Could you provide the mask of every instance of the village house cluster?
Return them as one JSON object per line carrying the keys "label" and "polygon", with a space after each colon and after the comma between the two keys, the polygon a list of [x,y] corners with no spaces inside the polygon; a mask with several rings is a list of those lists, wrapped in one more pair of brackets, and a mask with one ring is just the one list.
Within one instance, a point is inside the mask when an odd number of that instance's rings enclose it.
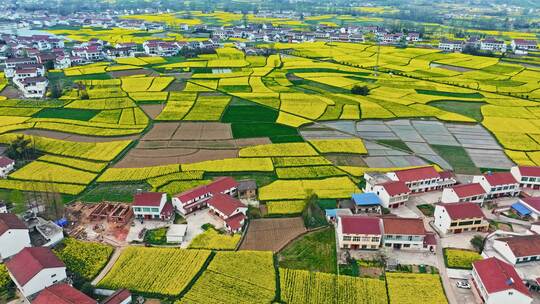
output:
{"label": "village house cluster", "polygon": [[[406,250],[435,252],[437,248],[437,236],[425,228],[424,218],[404,218],[382,211],[390,209],[397,209],[409,202],[412,197],[438,190],[441,194],[439,200],[434,202],[433,221],[429,224],[440,238],[466,232],[487,233],[490,227],[490,223],[482,207],[488,202],[502,198],[515,198],[515,203],[503,209],[523,219],[539,220],[540,212],[540,197],[532,197],[523,192],[522,189],[536,190],[540,188],[540,167],[524,166],[516,166],[505,172],[490,172],[472,177],[470,183],[458,183],[456,178],[450,171],[439,172],[432,167],[422,167],[383,173],[379,172],[366,172],[364,176],[365,182],[364,193],[357,193],[352,195],[350,208],[344,207],[340,209],[326,210],[327,219],[335,223],[338,247],[342,250],[379,250],[383,248]],[[482,253],[485,259],[474,263],[472,278],[473,286],[485,303],[531,303],[533,298],[514,266],[540,261],[540,223],[534,221],[527,231],[518,233],[495,232],[487,236],[487,241],[492,245]]]}
{"label": "village house cluster", "polygon": [[438,49],[448,52],[462,52],[465,48],[467,46],[484,51],[488,51],[500,53],[504,53],[511,51],[517,55],[527,55],[529,51],[534,51],[538,50],[538,43],[536,40],[516,39],[511,40],[510,44],[503,40],[491,38],[480,39],[476,37],[471,37],[466,40],[458,40],[444,39],[439,42]]}

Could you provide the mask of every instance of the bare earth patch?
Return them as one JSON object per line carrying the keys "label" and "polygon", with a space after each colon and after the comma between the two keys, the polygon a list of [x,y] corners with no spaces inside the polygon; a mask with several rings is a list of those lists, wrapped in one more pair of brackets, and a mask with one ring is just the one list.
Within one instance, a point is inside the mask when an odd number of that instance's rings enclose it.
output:
{"label": "bare earth patch", "polygon": [[[162,149],[133,149],[120,161],[113,167],[120,168],[130,168],[154,166],[173,164],[183,164],[200,162],[210,160],[218,160],[228,158],[236,158],[238,155],[238,150],[234,149],[230,150],[207,150],[187,149],[166,148]],[[181,151],[185,152],[187,154],[175,156],[174,154]]]}
{"label": "bare earth patch", "polygon": [[164,105],[160,104],[143,104],[139,106],[141,107],[141,108],[151,119],[155,119],[162,111],[164,107]]}
{"label": "bare earth patch", "polygon": [[245,237],[240,247],[240,250],[259,250],[266,251],[270,250],[276,252],[278,251],[296,237],[306,231],[303,221],[300,217],[295,218],[258,219],[256,219],[251,221]]}

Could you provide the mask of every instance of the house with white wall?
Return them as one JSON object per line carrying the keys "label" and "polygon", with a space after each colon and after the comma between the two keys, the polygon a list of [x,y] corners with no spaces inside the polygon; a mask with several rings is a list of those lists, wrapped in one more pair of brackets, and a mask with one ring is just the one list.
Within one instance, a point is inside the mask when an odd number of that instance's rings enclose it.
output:
{"label": "house with white wall", "polygon": [[478,176],[473,176],[473,183],[480,183],[486,192],[486,199],[492,199],[502,197],[511,196],[515,196],[519,195],[520,191],[519,183],[510,172],[496,172],[492,173],[491,172]]}
{"label": "house with white wall", "polygon": [[338,216],[336,224],[337,224],[336,232],[338,241],[339,248],[356,250],[361,249],[368,249],[375,250],[379,248],[382,240],[382,220],[378,217],[374,217],[359,215],[349,215],[347,216]]}
{"label": "house with white wall", "polygon": [[223,220],[224,226],[228,231],[233,232],[237,232],[241,231],[246,219],[246,214],[248,209],[246,205],[245,205],[237,199],[225,194],[217,193],[212,196],[208,201],[208,206],[211,212],[216,215]]}
{"label": "house with white wall", "polygon": [[540,167],[532,166],[514,166],[509,170],[512,175],[519,183],[521,188],[540,189]]}
{"label": "house with white wall", "polygon": [[400,181],[390,181],[375,185],[371,188],[371,192],[377,195],[381,201],[381,205],[385,208],[397,208],[402,205],[403,205],[409,200],[409,196],[411,192],[404,182]]}
{"label": "house with white wall", "polygon": [[28,297],[37,293],[50,286],[63,281],[67,278],[65,264],[53,253],[51,249],[44,247],[27,247],[10,259],[6,264],[10,276],[12,280],[16,285],[23,296]]}
{"label": "house with white wall", "polygon": [[439,43],[438,48],[443,51],[450,52],[461,52],[463,49],[464,43],[463,41],[447,40],[441,40]]}
{"label": "house with white wall", "polygon": [[434,224],[437,229],[444,234],[460,233],[465,232],[472,231],[485,232],[489,227],[489,223],[486,218],[479,205],[468,202],[463,202],[459,203],[444,203],[436,204],[434,214]]}
{"label": "house with white wall", "polygon": [[15,161],[5,156],[0,156],[0,178],[6,178],[9,173],[14,170]]}
{"label": "house with white wall", "polygon": [[382,217],[383,225],[383,245],[386,247],[396,249],[428,250],[429,248],[425,246],[425,238],[427,233],[424,226],[423,220],[418,218]]}
{"label": "house with white wall", "polygon": [[174,209],[171,203],[167,203],[167,194],[159,192],[145,192],[143,193],[139,193],[135,195],[132,205],[133,212],[135,217],[140,219],[157,220],[169,220],[174,213]]}
{"label": "house with white wall", "polygon": [[423,167],[400,170],[393,172],[388,172],[387,175],[391,180],[396,181],[400,181],[406,184],[406,186],[410,189],[412,193],[424,192],[438,189],[441,178],[439,173],[431,166],[426,166],[428,167]]}
{"label": "house with white wall", "polygon": [[221,177],[215,179],[213,182],[207,185],[202,185],[176,195],[172,199],[172,203],[175,209],[182,214],[185,215],[207,207],[207,202],[214,194],[225,194],[233,197],[237,196],[238,184],[232,177]]}
{"label": "house with white wall", "polygon": [[[519,199],[516,203],[511,206],[511,209],[518,212],[518,214],[525,216],[529,216],[533,219],[535,220],[539,220],[540,216],[540,197],[524,197]],[[525,214],[519,214],[523,212]]]}
{"label": "house with white wall", "polygon": [[25,223],[14,214],[10,213],[0,213],[0,261],[8,258],[18,253],[23,249],[31,246],[29,231]]}
{"label": "house with white wall", "polygon": [[532,303],[533,299],[528,289],[525,285],[513,266],[495,257],[473,262],[473,268],[472,272],[473,286],[486,304],[528,304]]}
{"label": "house with white wall", "polygon": [[530,235],[516,236],[494,239],[493,248],[505,258],[509,262],[514,265],[530,262],[540,261],[540,235],[534,234],[536,235]]}
{"label": "house with white wall", "polygon": [[444,189],[442,193],[441,202],[444,203],[469,202],[474,203],[481,205],[483,204],[486,192],[482,186],[478,183],[471,183],[465,184],[455,185],[451,187]]}

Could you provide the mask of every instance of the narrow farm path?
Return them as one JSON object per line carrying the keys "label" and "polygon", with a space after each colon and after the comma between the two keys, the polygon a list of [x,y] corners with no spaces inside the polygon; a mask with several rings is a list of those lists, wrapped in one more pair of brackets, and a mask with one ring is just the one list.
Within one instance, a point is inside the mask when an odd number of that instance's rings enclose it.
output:
{"label": "narrow farm path", "polygon": [[448,300],[449,304],[458,304],[457,300],[453,291],[450,280],[447,273],[446,266],[444,260],[444,256],[441,239],[436,234],[437,246],[437,253],[436,253],[439,272],[442,283],[446,296]]}
{"label": "narrow farm path", "polygon": [[95,287],[106,275],[111,269],[118,259],[123,251],[123,250],[127,247],[124,246],[120,247],[116,247],[108,263],[107,264],[91,283]]}

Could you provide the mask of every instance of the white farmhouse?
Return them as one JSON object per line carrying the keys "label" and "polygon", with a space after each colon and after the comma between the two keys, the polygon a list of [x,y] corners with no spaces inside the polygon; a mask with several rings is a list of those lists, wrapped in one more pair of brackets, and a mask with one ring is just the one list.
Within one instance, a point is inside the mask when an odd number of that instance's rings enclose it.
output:
{"label": "white farmhouse", "polygon": [[0,178],[4,178],[14,169],[15,161],[5,156],[0,156]]}
{"label": "white farmhouse", "polygon": [[489,223],[486,219],[484,214],[481,209],[477,204],[465,202],[457,203],[438,204],[435,206],[434,217],[434,223],[437,229],[444,234],[455,233],[460,233],[470,231],[488,231]]}
{"label": "white farmhouse", "polygon": [[403,249],[426,250],[432,249],[424,242],[427,234],[422,219],[416,218],[383,217],[383,243],[385,247],[396,249]]}
{"label": "white farmhouse", "polygon": [[8,258],[18,253],[26,247],[30,247],[31,245],[28,228],[27,227],[22,220],[19,219],[15,214],[7,213],[0,213],[0,260]]}
{"label": "white farmhouse", "polygon": [[532,166],[515,166],[510,169],[511,173],[516,180],[520,183],[520,187],[525,188],[530,188],[535,190],[540,189],[540,167]]}
{"label": "white farmhouse", "polygon": [[359,249],[368,249],[375,250],[380,247],[382,236],[382,223],[381,218],[358,215],[352,215],[348,216],[337,216],[337,228],[336,230],[339,248],[358,250]]}
{"label": "white farmhouse", "polygon": [[524,235],[522,236],[517,236],[495,239],[493,245],[494,249],[498,252],[509,262],[514,265],[523,263],[540,261],[540,235]]}
{"label": "white farmhouse", "polygon": [[372,192],[378,196],[381,201],[381,203],[384,208],[396,208],[404,204],[408,201],[411,192],[404,182],[398,181],[391,181],[380,184],[372,186]]}
{"label": "white farmhouse", "polygon": [[135,217],[139,219],[158,220],[168,220],[173,216],[174,210],[172,204],[167,202],[167,193],[148,192],[143,193],[135,194],[132,206]]}
{"label": "white farmhouse", "polygon": [[33,295],[48,287],[66,279],[66,266],[49,248],[43,247],[29,247],[24,249],[7,262],[6,266],[13,281],[16,285],[21,293],[26,297]]}
{"label": "white farmhouse", "polygon": [[520,192],[519,183],[510,172],[499,172],[491,173],[492,172],[482,175],[473,177],[473,183],[480,183],[486,192],[486,198],[489,199],[508,196],[517,196]]}
{"label": "white farmhouse", "polygon": [[529,291],[521,279],[512,265],[502,261],[495,257],[477,261],[473,263],[473,272],[472,270],[473,285],[486,304],[530,304],[533,300]]}
{"label": "white farmhouse", "polygon": [[474,203],[481,205],[483,204],[486,192],[482,186],[478,183],[471,183],[469,184],[465,184],[453,186],[449,188],[445,188],[442,193],[441,202],[444,203],[469,202]]}

